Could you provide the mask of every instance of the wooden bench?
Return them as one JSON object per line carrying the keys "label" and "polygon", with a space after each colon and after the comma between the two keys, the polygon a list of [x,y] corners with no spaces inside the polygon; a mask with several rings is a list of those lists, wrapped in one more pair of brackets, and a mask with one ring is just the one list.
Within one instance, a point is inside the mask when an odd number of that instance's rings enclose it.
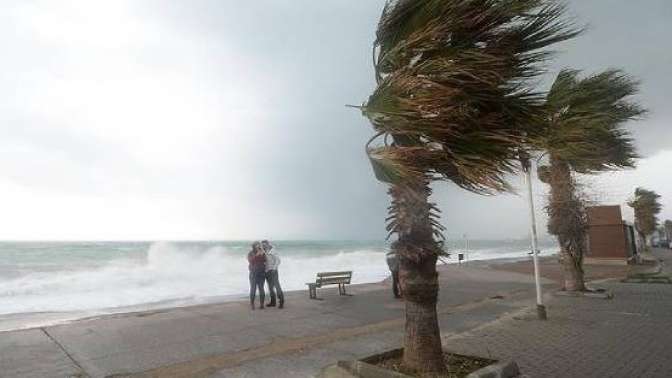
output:
{"label": "wooden bench", "polygon": [[318,299],[316,293],[316,289],[324,286],[331,285],[338,285],[339,289],[339,295],[351,295],[347,293],[346,294],[345,285],[351,283],[352,271],[343,271],[339,272],[325,272],[317,273],[317,277],[315,283],[306,283],[308,286],[310,299]]}

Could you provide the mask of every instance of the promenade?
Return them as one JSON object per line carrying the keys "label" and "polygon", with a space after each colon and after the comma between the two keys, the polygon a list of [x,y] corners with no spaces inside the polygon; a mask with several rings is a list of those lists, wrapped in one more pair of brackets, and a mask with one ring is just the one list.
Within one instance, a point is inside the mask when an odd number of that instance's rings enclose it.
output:
{"label": "promenade", "polygon": [[[456,336],[446,338],[444,342],[451,350],[460,353],[488,356],[498,359],[515,359],[525,376],[536,377],[578,378],[582,377],[665,378],[672,376],[672,284],[637,284],[609,281],[594,285],[610,290],[614,295],[614,299],[579,298],[559,296],[553,296],[548,304],[549,320],[545,322],[537,321],[531,308],[506,316],[499,320]],[[653,250],[654,257],[663,260],[663,272],[669,275],[672,271],[672,250]]]}
{"label": "promenade", "polygon": [[[339,297],[336,290],[319,290],[322,301],[307,300],[307,292],[289,293],[286,310],[270,309],[251,312],[245,301],[110,316],[51,327],[0,333],[0,377],[124,377],[163,376],[182,377],[310,377],[337,360],[358,358],[401,346],[404,302],[394,300],[386,283],[351,286],[352,297]],[[537,321],[533,314],[534,288],[530,275],[489,268],[485,262],[464,266],[441,266],[439,316],[445,348],[455,352],[517,361],[526,377],[672,377],[672,360],[668,358],[672,343],[672,284],[624,284],[615,280],[600,282],[599,286],[613,290],[614,299],[578,298],[552,295],[556,283],[546,280],[545,284],[549,321]],[[672,266],[672,251],[656,251],[655,255],[665,261],[665,270]],[[620,275],[623,269],[614,268],[615,274]],[[607,276],[602,267],[600,276]]]}
{"label": "promenade", "polygon": [[[348,290],[354,296],[339,297],[336,289],[317,290],[323,301],[308,300],[307,291],[287,293],[286,308],[250,311],[248,300],[233,302],[109,316],[48,327],[0,333],[0,377],[52,377],[163,376],[275,377],[309,377],[319,372],[321,368],[338,360],[361,357],[401,346],[404,311],[403,301],[393,299],[390,285],[383,283],[349,286]],[[495,320],[500,316],[532,304],[534,286],[529,275],[487,269],[483,264],[470,263],[469,266],[442,266],[440,277],[441,288],[439,308],[441,328],[445,336],[456,334]]]}

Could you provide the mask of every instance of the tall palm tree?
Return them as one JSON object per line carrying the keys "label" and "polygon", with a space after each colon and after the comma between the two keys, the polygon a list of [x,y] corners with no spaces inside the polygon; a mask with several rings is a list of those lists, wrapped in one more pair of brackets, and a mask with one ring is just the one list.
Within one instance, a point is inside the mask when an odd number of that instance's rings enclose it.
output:
{"label": "tall palm tree", "polygon": [[666,220],[664,223],[665,233],[667,241],[670,242],[672,241],[672,220]]}
{"label": "tall palm tree", "polygon": [[658,223],[657,216],[660,213],[662,206],[659,201],[660,195],[653,191],[639,187],[636,188],[634,198],[627,204],[634,209],[635,219],[635,228],[637,231],[641,242],[644,248],[648,248],[648,238],[656,229]]}
{"label": "tall palm tree", "polygon": [[566,7],[554,0],[401,0],[387,2],[379,22],[374,49],[374,59],[377,87],[361,109],[377,133],[366,146],[377,179],[391,184],[388,232],[398,236],[392,247],[400,259],[400,279],[406,303],[406,313],[404,363],[406,367],[420,371],[441,371],[444,367],[436,309],[438,291],[437,258],[442,252],[442,227],[439,222],[439,211],[429,199],[431,194],[430,183],[437,180],[450,181],[467,190],[484,194],[508,190],[504,175],[516,169],[517,153],[528,137],[536,134],[542,115],[543,96],[531,91],[529,80],[540,74],[540,66],[551,54],[544,48],[579,34],[563,17]]}
{"label": "tall palm tree", "polygon": [[638,83],[620,70],[611,70],[581,79],[577,70],[563,70],[558,75],[547,96],[547,131],[532,143],[548,155],[549,164],[539,168],[539,178],[550,186],[550,197],[547,209],[549,217],[548,229],[550,234],[555,235],[559,241],[564,273],[564,289],[568,291],[585,291],[583,261],[586,243],[587,223],[584,201],[578,191],[575,173],[594,174],[606,171],[633,167],[637,156],[632,141],[624,125],[627,121],[640,118],[645,110],[632,101],[632,96],[638,92]]}

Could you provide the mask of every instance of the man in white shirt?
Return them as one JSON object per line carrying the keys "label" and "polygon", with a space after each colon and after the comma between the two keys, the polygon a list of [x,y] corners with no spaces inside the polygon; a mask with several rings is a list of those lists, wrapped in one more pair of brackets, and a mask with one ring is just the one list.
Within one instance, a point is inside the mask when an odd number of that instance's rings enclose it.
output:
{"label": "man in white shirt", "polygon": [[276,306],[276,293],[277,291],[278,308],[282,309],[284,306],[284,295],[279,281],[278,268],[281,261],[279,256],[273,251],[274,247],[265,239],[262,243],[262,248],[264,249],[266,257],[266,279],[270,294],[270,302],[266,307],[272,307]]}

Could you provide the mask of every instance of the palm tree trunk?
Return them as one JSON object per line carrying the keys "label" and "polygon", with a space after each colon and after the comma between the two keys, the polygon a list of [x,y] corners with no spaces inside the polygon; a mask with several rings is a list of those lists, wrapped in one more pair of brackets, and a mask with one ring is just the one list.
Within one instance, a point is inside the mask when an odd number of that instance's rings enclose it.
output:
{"label": "palm tree trunk", "polygon": [[406,316],[403,363],[408,368],[422,372],[440,372],[445,370],[440,334],[437,316],[438,276],[436,265],[440,245],[435,241],[431,214],[433,206],[429,201],[430,190],[428,180],[420,180],[416,182],[406,182],[402,185],[393,186],[389,192],[392,199],[391,211],[395,217],[393,232],[397,232],[398,238],[392,247],[400,258],[400,272],[399,277],[406,306]]}
{"label": "palm tree trunk", "polygon": [[582,201],[577,197],[575,183],[571,173],[569,165],[551,155],[550,164],[550,173],[549,180],[551,196],[548,208],[549,216],[549,232],[557,237],[560,245],[560,251],[564,277],[563,289],[567,291],[586,291],[584,280],[583,260],[585,245],[587,224]]}
{"label": "palm tree trunk", "polygon": [[646,252],[649,251],[650,247],[648,239],[649,239],[647,235],[643,232],[639,232],[642,249],[641,248],[642,252]]}

